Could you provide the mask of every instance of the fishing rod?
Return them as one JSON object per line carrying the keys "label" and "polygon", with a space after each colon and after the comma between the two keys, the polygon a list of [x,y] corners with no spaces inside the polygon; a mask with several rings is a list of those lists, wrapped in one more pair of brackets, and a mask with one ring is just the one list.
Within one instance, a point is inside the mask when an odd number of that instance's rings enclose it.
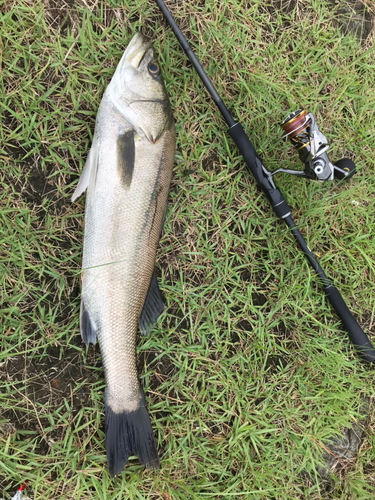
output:
{"label": "fishing rod", "polygon": [[280,192],[274,184],[273,177],[275,173],[281,172],[319,180],[331,180],[335,177],[341,179],[351,177],[355,171],[355,164],[349,159],[341,160],[334,165],[330,162],[326,153],[328,146],[326,138],[319,130],[312,114],[300,109],[289,115],[281,125],[285,133],[284,137],[288,137],[298,152],[305,166],[304,172],[286,169],[279,169],[273,172],[268,171],[264,166],[240,123],[236,122],[223,102],[175,21],[172,15],[162,0],[155,0],[177,39],[229,127],[227,131],[242,155],[249,171],[255,179],[258,185],[264,192],[277,216],[286,223],[302,251],[319,278],[328,299],[343,325],[362,359],[370,363],[375,362],[375,350],[368,338],[351,313],[340,293],[326,275],[293,221],[290,208]]}

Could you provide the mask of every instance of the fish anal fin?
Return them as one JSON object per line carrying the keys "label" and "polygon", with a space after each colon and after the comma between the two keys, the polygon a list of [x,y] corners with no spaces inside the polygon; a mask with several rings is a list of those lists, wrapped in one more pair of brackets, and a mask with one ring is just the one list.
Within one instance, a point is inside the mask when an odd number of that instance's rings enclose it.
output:
{"label": "fish anal fin", "polygon": [[139,407],[133,411],[117,413],[112,410],[107,401],[106,396],[105,409],[106,455],[107,453],[108,470],[111,477],[120,474],[128,460],[129,456],[134,455],[138,458],[142,465],[149,469],[160,469],[159,457],[142,389],[142,396]]}
{"label": "fish anal fin", "polygon": [[77,198],[83,194],[86,189],[95,182],[97,167],[97,153],[96,140],[94,139],[92,146],[90,150],[85,164],[77,185],[75,190],[70,201],[74,202]]}
{"label": "fish anal fin", "polygon": [[155,270],[154,270],[149,287],[143,307],[141,314],[138,321],[140,331],[142,335],[146,335],[152,329],[158,318],[164,309],[164,303],[159,289]]}
{"label": "fish anal fin", "polygon": [[118,135],[117,140],[116,149],[117,147],[117,168],[119,177],[124,188],[129,188],[131,183],[134,169],[135,159],[135,153],[134,130],[132,129]]}
{"label": "fish anal fin", "polygon": [[81,299],[80,318],[80,329],[82,340],[87,346],[89,343],[96,344],[96,329],[94,324],[89,315],[89,313],[85,306],[83,298]]}

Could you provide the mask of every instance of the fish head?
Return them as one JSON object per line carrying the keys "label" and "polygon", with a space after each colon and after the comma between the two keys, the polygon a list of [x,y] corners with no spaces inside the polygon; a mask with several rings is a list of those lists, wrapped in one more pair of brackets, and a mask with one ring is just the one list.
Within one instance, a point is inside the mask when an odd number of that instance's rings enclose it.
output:
{"label": "fish head", "polygon": [[164,85],[159,65],[151,43],[147,42],[141,34],[137,33],[132,39],[122,57],[107,90],[109,97],[116,108],[132,126],[140,136],[146,136],[150,142],[155,143],[169,126],[173,123],[173,119],[168,97]]}

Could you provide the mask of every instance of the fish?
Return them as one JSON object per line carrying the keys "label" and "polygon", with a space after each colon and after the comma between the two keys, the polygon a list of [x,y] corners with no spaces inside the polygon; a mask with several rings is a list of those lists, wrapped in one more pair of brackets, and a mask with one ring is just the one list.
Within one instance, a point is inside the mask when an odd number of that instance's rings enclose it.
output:
{"label": "fish", "polygon": [[136,33],[127,47],[104,93],[98,109],[92,143],[84,168],[72,197],[73,202],[86,190],[82,267],[80,330],[85,345],[99,343],[105,378],[105,426],[108,472],[112,478],[121,473],[130,456],[135,455],[143,466],[150,469],[160,469],[158,452],[142,388],[138,378],[136,363],[136,341],[138,326],[143,336],[153,328],[164,307],[155,272],[156,251],[165,217],[175,153],[175,126],[172,111],[159,66],[152,44],[146,41],[142,34]]}

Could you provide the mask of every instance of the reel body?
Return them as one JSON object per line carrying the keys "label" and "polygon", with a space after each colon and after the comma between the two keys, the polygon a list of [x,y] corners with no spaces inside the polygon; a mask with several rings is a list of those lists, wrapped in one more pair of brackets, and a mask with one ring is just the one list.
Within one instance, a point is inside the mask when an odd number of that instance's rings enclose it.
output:
{"label": "reel body", "polygon": [[297,151],[301,160],[305,167],[304,171],[299,171],[280,168],[271,174],[281,172],[320,181],[330,181],[335,178],[340,179],[349,179],[355,172],[355,164],[349,159],[343,159],[337,162],[335,165],[331,163],[326,152],[330,148],[327,139],[319,130],[313,115],[302,108],[287,116],[281,126],[284,132],[283,138],[289,138],[293,146]]}

